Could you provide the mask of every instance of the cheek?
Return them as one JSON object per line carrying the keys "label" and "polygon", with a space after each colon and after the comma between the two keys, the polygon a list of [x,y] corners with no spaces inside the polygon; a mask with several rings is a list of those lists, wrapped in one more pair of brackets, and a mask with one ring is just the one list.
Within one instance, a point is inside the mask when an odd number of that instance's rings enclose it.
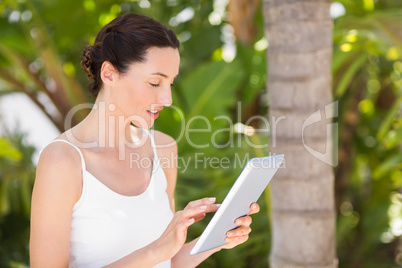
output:
{"label": "cheek", "polygon": [[122,108],[126,111],[132,114],[141,113],[144,109],[148,109],[153,102],[154,101],[154,97],[152,93],[152,89],[147,88],[143,85],[134,84],[126,85],[118,97],[119,101],[123,107]]}

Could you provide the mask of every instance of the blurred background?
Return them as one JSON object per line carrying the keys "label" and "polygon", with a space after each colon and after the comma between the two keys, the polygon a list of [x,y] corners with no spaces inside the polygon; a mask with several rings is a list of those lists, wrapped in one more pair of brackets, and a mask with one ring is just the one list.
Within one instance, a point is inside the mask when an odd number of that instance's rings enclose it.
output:
{"label": "blurred background", "polygon": [[[228,116],[235,124],[233,128],[214,137],[219,144],[226,145],[231,139],[236,145],[195,149],[183,138],[178,143],[180,156],[191,161],[197,151],[208,157],[234,157],[235,153],[242,157],[266,156],[270,148],[254,148],[246,140],[263,145],[269,143],[269,134],[245,130],[259,127],[260,121],[253,120],[246,129],[245,123],[254,116],[268,117],[266,52],[270,45],[264,34],[263,1],[231,0],[168,0],[164,1],[136,0],[129,1],[91,0],[76,1],[0,0],[0,267],[29,267],[28,241],[31,194],[39,152],[64,129],[64,119],[71,108],[77,104],[94,102],[85,89],[89,82],[80,67],[80,54],[85,44],[92,44],[99,29],[118,15],[129,12],[136,12],[151,16],[174,30],[182,43],[180,75],[173,86],[173,102],[183,113],[186,119],[201,114],[213,122],[211,132],[230,127],[226,120],[213,120],[217,116]],[[336,234],[335,240],[340,267],[402,267],[402,150],[402,0],[342,0],[331,3],[330,13],[334,21],[332,71],[334,100],[338,100],[339,112],[337,119],[339,135],[335,136],[339,152],[339,163],[334,169],[335,174]],[[267,267],[271,243],[270,192],[266,191],[259,201],[262,211],[253,218],[253,231],[248,242],[232,250],[224,250],[212,256],[199,267]],[[187,170],[179,169],[176,193],[177,209],[182,209],[187,202],[216,192],[218,201],[222,200],[241,170],[241,166],[226,169],[200,168],[191,165]],[[180,135],[181,125],[179,113],[173,109],[164,109],[154,127],[176,138]],[[207,223],[207,219],[189,228],[189,239],[199,236]],[[202,145],[212,141],[209,133],[195,133],[192,140]],[[90,110],[82,110],[73,117],[75,123],[79,122]],[[205,128],[198,120],[192,127]]]}

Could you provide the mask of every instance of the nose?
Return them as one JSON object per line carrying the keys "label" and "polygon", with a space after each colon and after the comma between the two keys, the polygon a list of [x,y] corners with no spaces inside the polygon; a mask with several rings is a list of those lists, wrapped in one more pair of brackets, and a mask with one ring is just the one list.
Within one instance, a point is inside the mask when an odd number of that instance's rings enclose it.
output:
{"label": "nose", "polygon": [[171,105],[172,103],[172,97],[170,84],[169,86],[162,90],[161,94],[160,94],[158,99],[158,103],[162,104],[163,106],[167,106],[167,107]]}

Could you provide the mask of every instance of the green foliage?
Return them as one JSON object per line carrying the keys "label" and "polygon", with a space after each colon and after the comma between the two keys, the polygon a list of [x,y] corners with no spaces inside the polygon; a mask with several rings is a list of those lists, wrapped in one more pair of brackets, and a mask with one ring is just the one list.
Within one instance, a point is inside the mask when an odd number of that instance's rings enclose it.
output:
{"label": "green foliage", "polygon": [[346,15],[335,20],[333,73],[334,77],[334,93],[340,104],[340,164],[337,169],[337,196],[339,207],[337,234],[338,251],[341,267],[393,267],[402,229],[396,224],[402,217],[401,187],[402,183],[402,162],[401,151],[402,145],[401,132],[402,108],[401,104],[402,84],[402,71],[400,67],[402,60],[402,34],[399,30],[402,26],[402,4],[398,1],[341,1],[346,9]]}
{"label": "green foliage", "polygon": [[32,156],[35,150],[32,146],[25,145],[24,140],[24,135],[18,134],[13,134],[10,136],[4,137],[0,137],[0,234],[0,267],[22,267],[18,265],[27,264],[29,259],[28,252],[29,226],[30,204],[35,168],[32,162]]}
{"label": "green foliage", "polygon": [[20,160],[22,156],[20,152],[13,147],[8,140],[3,137],[1,137],[0,140],[0,146],[1,150],[0,153],[0,157],[3,158],[10,160],[12,162],[14,162]]}

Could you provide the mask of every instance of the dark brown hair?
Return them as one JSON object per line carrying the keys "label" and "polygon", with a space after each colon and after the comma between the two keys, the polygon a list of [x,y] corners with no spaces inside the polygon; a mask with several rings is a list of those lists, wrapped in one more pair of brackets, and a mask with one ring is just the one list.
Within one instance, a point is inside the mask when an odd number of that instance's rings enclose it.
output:
{"label": "dark brown hair", "polygon": [[98,33],[93,46],[89,45],[84,48],[81,57],[81,65],[89,78],[94,80],[89,87],[90,93],[96,98],[102,86],[102,81],[100,75],[101,67],[104,61],[108,61],[115,67],[118,72],[122,73],[126,72],[130,64],[143,61],[147,49],[151,47],[166,47],[179,48],[180,44],[174,32],[155,20],[146,16],[137,14],[130,13],[118,17],[103,27]]}

